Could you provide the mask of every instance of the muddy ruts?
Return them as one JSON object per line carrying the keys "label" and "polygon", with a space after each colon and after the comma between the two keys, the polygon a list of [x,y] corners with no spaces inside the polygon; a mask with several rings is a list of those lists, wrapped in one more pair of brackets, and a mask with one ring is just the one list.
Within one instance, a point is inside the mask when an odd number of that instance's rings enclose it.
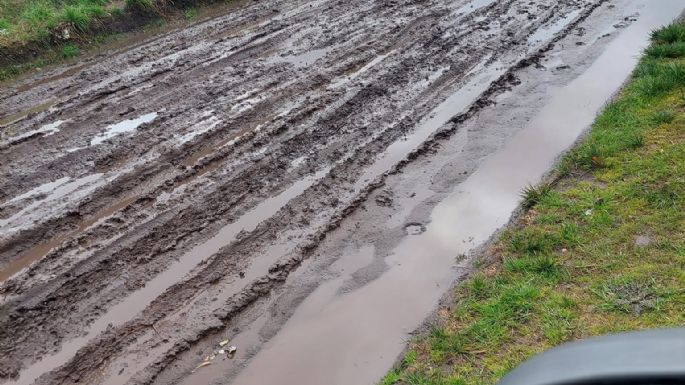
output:
{"label": "muddy ruts", "polygon": [[[321,237],[319,228],[307,226],[308,218],[318,212],[332,224],[339,209],[357,201],[350,188],[375,156],[413,127],[428,111],[462,84],[478,64],[499,60],[512,67],[530,54],[526,38],[537,29],[576,9],[591,10],[597,2],[499,2],[462,14],[456,11],[464,4],[368,2],[341,2],[272,4],[282,10],[268,14],[256,4],[228,16],[217,18],[114,56],[112,66],[95,62],[78,75],[57,79],[5,98],[21,107],[41,95],[56,98],[56,110],[35,113],[8,126],[17,133],[34,128],[57,118],[67,121],[58,133],[17,143],[3,149],[5,203],[14,196],[60,175],[75,177],[99,171],[114,172],[142,158],[151,158],[123,175],[96,188],[88,200],[73,200],[40,221],[8,236],[2,250],[13,258],[30,244],[43,241],[42,232],[67,233],[77,221],[126,196],[139,196],[126,207],[75,235],[25,273],[3,285],[1,350],[3,375],[12,377],[24,363],[58,350],[60,341],[77,336],[95,317],[161,271],[188,249],[263,200],[324,165],[355,155],[265,223],[207,262],[216,272],[209,276],[198,274],[170,290],[146,310],[143,318],[162,319],[175,299],[191,298],[219,277],[235,273],[230,266],[256,258],[249,249],[270,242],[270,234],[299,227],[303,236]],[[86,145],[93,136],[118,120],[132,118],[149,111],[159,111],[159,117],[135,134],[114,137],[111,143],[63,152]],[[60,371],[68,377],[44,377],[44,381],[85,376],[83,368],[96,368],[104,356],[81,354]],[[150,330],[135,320],[114,332],[120,340],[103,352],[117,352],[139,331]],[[207,111],[220,122],[215,128],[181,144],[177,136],[206,121]],[[35,160],[25,157],[37,143],[49,150]],[[181,187],[188,189],[163,205],[159,198]],[[226,32],[231,21],[245,24],[244,30]],[[388,56],[368,69],[363,69],[377,54]],[[19,209],[8,205],[2,215],[6,219]],[[213,265],[220,255],[226,266]],[[333,200],[347,195],[348,203]],[[92,353],[93,343],[82,351]]]}

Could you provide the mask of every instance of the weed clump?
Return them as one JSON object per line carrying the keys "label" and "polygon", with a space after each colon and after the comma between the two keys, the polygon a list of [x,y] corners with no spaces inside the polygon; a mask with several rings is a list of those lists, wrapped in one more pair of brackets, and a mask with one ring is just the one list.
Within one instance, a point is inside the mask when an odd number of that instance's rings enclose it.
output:
{"label": "weed clump", "polygon": [[685,55],[685,42],[674,42],[676,43],[671,43],[656,45],[651,46],[645,50],[645,53],[648,57],[660,59],[665,58],[671,58],[669,59],[684,57]]}
{"label": "weed clump", "polygon": [[198,12],[197,8],[189,8],[185,10],[184,11],[184,16],[186,20],[191,20],[195,18],[197,16]]}
{"label": "weed clump", "polygon": [[521,193],[522,201],[522,205],[525,209],[529,209],[533,207],[537,204],[541,202],[552,190],[551,184],[543,182],[537,186],[530,185],[524,188]]}
{"label": "weed clump", "polygon": [[675,118],[675,115],[670,111],[665,111],[661,110],[663,111],[659,111],[652,116],[652,119],[653,123],[657,125],[662,124],[668,124],[672,122]]}
{"label": "weed clump", "polygon": [[150,11],[154,8],[154,4],[153,0],[126,0],[125,3],[127,8],[136,11]]}
{"label": "weed clump", "polygon": [[67,44],[62,47],[61,53],[63,58],[71,58],[75,57],[79,55],[79,51],[78,47],[72,44]]}
{"label": "weed clump", "polygon": [[644,282],[623,280],[613,282],[609,282],[602,285],[596,291],[603,301],[602,306],[603,310],[631,313],[638,315],[644,312],[657,308],[659,300],[659,296],[657,292],[653,281]]}
{"label": "weed clump", "polygon": [[680,42],[685,42],[685,24],[676,22],[666,26],[654,31],[651,34],[651,40],[656,44],[668,44]]}

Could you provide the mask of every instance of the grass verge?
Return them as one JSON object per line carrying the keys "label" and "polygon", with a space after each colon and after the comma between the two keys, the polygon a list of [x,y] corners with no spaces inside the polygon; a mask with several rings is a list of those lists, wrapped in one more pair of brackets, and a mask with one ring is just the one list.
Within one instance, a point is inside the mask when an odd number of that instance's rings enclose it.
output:
{"label": "grass verge", "polygon": [[39,69],[46,65],[72,58],[106,42],[113,41],[130,32],[140,32],[168,22],[181,23],[196,19],[200,13],[200,6],[218,3],[231,3],[231,0],[43,0],[0,0],[0,82],[35,69]]}
{"label": "grass verge", "polygon": [[35,41],[45,41],[54,38],[60,39],[65,41],[74,38],[73,34],[83,33],[95,20],[111,15],[110,0],[7,0],[0,3],[0,46],[7,46]]}
{"label": "grass verge", "polygon": [[455,289],[452,305],[439,310],[438,319],[430,332],[412,341],[402,362],[382,380],[382,384],[461,385],[492,384],[527,358],[563,342],[612,332],[684,325],[685,319],[685,143],[685,23],[676,23],[652,33],[652,44],[645,52],[628,85],[597,119],[585,140],[568,153],[558,165],[555,186],[531,187],[522,192],[525,213],[498,240],[489,252],[491,263]]}

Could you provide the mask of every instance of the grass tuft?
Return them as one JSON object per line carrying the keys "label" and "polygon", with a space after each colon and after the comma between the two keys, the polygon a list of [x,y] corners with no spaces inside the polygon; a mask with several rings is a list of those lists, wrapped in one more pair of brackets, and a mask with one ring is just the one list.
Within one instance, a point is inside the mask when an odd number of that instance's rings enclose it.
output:
{"label": "grass tuft", "polygon": [[651,34],[651,38],[654,43],[659,44],[667,44],[681,42],[685,42],[685,24],[680,22],[676,22],[666,26],[654,31]]}
{"label": "grass tuft", "polygon": [[64,8],[62,16],[63,20],[70,24],[73,28],[79,31],[83,31],[87,27],[89,23],[91,18],[84,8],[79,6],[68,6]]}
{"label": "grass tuft", "polygon": [[185,10],[184,11],[184,16],[186,20],[191,20],[197,17],[198,12],[197,8],[189,8]]}
{"label": "grass tuft", "polygon": [[505,271],[516,273],[521,273],[526,275],[545,279],[558,280],[563,276],[563,270],[554,259],[548,256],[542,256],[538,257],[511,258],[504,261],[503,267]]}
{"label": "grass tuft", "polygon": [[596,292],[602,300],[601,309],[609,311],[616,311],[631,314],[639,315],[644,312],[653,310],[657,308],[660,300],[654,281],[637,281],[622,279],[614,279],[601,285]]}
{"label": "grass tuft", "polygon": [[668,124],[672,122],[675,118],[675,116],[673,112],[669,111],[659,111],[655,113],[654,113],[652,117],[652,120],[655,125],[664,124]]}
{"label": "grass tuft", "polygon": [[685,57],[685,42],[678,42],[659,45],[653,45],[646,49],[645,53],[648,57],[653,58],[659,59],[666,58],[678,58]]}
{"label": "grass tuft", "polygon": [[648,97],[652,97],[664,94],[674,89],[685,85],[685,63],[675,62],[671,62],[652,66],[650,65],[642,68],[638,79],[633,85],[637,92]]}
{"label": "grass tuft", "polygon": [[67,44],[63,46],[61,51],[63,59],[64,58],[71,58],[75,57],[79,55],[79,51],[78,47],[72,44]]}
{"label": "grass tuft", "polygon": [[125,0],[126,7],[133,10],[138,11],[148,11],[152,10],[154,5],[153,0]]}
{"label": "grass tuft", "polygon": [[530,185],[523,189],[520,195],[522,198],[522,205],[525,209],[529,209],[533,207],[537,204],[541,202],[552,190],[552,186],[548,183],[542,183],[536,186]]}

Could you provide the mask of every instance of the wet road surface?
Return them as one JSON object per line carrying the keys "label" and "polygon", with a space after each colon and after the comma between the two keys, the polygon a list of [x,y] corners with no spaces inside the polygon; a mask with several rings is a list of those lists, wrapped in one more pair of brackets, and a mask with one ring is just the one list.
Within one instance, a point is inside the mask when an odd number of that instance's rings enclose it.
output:
{"label": "wet road surface", "polygon": [[[627,77],[651,29],[673,20],[685,6],[685,1],[443,1],[246,2],[230,12],[125,48],[113,49],[107,56],[53,69],[0,90],[0,382],[23,384],[103,383],[108,384],[230,383],[243,384],[290,383],[310,384],[375,383],[393,363],[408,337],[436,307],[440,298],[470,266],[467,255],[509,220],[523,186],[538,181],[562,151],[568,148]],[[220,357],[192,372],[226,338],[239,348],[234,358]]]}

